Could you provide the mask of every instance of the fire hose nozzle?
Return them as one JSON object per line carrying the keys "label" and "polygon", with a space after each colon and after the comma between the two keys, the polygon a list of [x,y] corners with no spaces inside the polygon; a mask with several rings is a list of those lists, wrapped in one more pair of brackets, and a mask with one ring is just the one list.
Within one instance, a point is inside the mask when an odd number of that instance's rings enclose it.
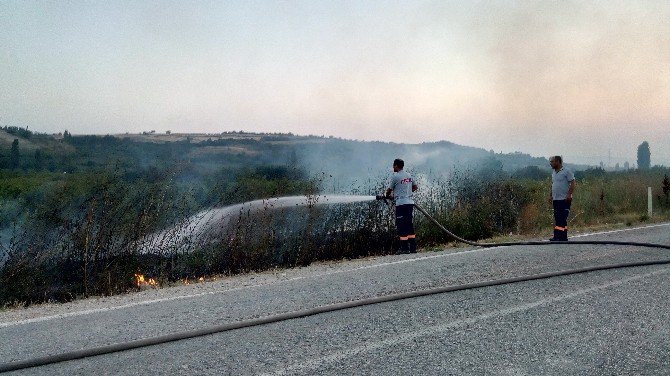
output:
{"label": "fire hose nozzle", "polygon": [[377,199],[375,200],[381,200],[385,201],[389,199],[390,198],[384,195],[378,195],[374,197]]}

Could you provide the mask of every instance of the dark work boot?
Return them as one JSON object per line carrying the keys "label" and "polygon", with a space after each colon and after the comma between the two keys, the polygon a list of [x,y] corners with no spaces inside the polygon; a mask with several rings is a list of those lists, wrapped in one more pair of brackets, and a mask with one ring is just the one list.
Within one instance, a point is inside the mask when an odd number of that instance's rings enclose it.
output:
{"label": "dark work boot", "polygon": [[415,238],[411,238],[408,240],[409,244],[409,253],[416,253],[417,251],[416,239]]}
{"label": "dark work boot", "polygon": [[561,236],[560,240],[563,241],[568,241],[568,233],[566,229],[564,232],[563,230]]}
{"label": "dark work boot", "polygon": [[399,249],[396,251],[396,255],[409,253],[409,245],[407,240],[401,240]]}
{"label": "dark work boot", "polygon": [[567,235],[567,231],[555,230],[554,231],[554,236],[548,241],[568,241]]}

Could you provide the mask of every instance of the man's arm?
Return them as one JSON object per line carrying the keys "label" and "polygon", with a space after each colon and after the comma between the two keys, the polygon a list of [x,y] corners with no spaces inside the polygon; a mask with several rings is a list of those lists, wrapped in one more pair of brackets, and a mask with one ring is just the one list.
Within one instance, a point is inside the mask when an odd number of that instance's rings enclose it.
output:
{"label": "man's arm", "polygon": [[396,182],[395,180],[396,174],[392,174],[389,178],[386,185],[387,188],[385,193],[385,197],[390,198],[388,199],[392,198],[392,194],[394,187],[395,189]]}
{"label": "man's arm", "polygon": [[568,194],[566,201],[569,203],[571,203],[574,190],[576,186],[576,181],[574,178],[570,183]]}

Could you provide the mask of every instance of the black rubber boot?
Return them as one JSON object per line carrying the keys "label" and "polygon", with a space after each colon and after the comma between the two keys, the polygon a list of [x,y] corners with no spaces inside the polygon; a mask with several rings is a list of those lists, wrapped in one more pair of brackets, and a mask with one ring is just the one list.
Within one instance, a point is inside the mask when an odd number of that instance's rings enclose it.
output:
{"label": "black rubber boot", "polygon": [[415,238],[411,238],[408,240],[409,244],[409,253],[416,253],[417,251],[416,239]]}
{"label": "black rubber boot", "polygon": [[550,241],[560,241],[561,239],[561,231],[556,229],[554,229],[554,234]]}
{"label": "black rubber boot", "polygon": [[400,242],[400,246],[397,252],[396,251],[396,255],[409,253],[409,245],[407,240],[401,240]]}

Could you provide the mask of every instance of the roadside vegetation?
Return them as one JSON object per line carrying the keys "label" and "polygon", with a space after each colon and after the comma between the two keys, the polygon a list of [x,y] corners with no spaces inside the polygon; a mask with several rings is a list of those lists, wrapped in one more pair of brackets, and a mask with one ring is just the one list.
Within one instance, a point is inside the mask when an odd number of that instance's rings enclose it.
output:
{"label": "roadside vegetation", "polygon": [[[156,234],[167,229],[189,230],[184,220],[205,210],[256,199],[296,195],[308,197],[322,192],[373,195],[383,191],[384,169],[366,178],[360,176],[347,180],[335,172],[311,170],[303,154],[306,146],[293,143],[294,136],[268,135],[253,138],[232,134],[228,138],[196,140],[186,137],[173,142],[153,142],[107,136],[38,135],[20,128],[3,129],[7,144],[0,147],[0,307],[69,300],[95,295],[110,295],[132,290],[149,281],[159,285],[185,279],[311,264],[315,261],[389,254],[395,251],[395,228],[392,208],[376,201],[276,209],[269,205],[258,212],[239,213],[235,221],[203,241],[184,247]],[[531,165],[510,170],[494,154],[486,152],[477,165],[445,171],[422,165],[412,171],[422,186],[417,198],[438,220],[460,235],[475,240],[510,234],[517,236],[549,236],[552,224],[551,206],[548,200],[550,177],[548,168]],[[670,168],[657,167],[610,173],[598,168],[577,172],[578,185],[571,217],[572,229],[608,223],[633,224],[653,220],[647,217],[647,186],[654,189],[655,219],[670,219]],[[417,213],[416,222],[420,247],[436,246],[452,241]],[[342,140],[334,140],[347,153]],[[147,239],[158,239],[147,248]],[[517,153],[515,167],[522,161]],[[359,166],[364,175],[370,169]],[[313,145],[315,139],[302,140]]]}

